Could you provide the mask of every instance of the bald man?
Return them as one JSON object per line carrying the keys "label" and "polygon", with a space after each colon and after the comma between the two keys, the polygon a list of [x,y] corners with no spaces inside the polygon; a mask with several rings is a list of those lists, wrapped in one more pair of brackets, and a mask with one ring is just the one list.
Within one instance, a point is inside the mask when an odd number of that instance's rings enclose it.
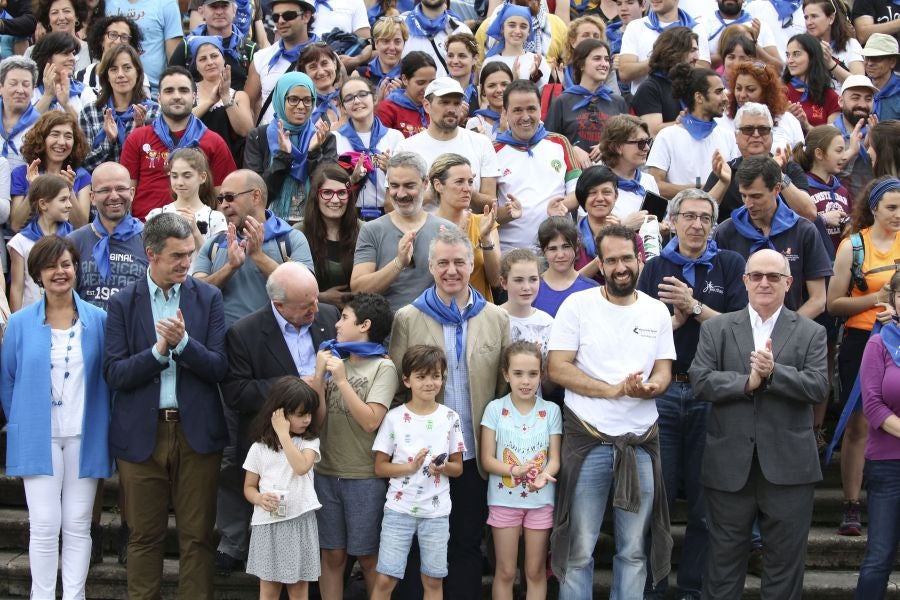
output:
{"label": "bald man", "polygon": [[80,260],[77,272],[77,292],[82,299],[102,309],[107,309],[110,298],[136,280],[145,277],[148,263],[142,240],[143,224],[130,213],[134,192],[128,170],[118,162],[104,162],[97,166],[92,173],[90,199],[97,215],[92,222],[74,231],[69,236],[79,250]]}
{"label": "bald man", "polygon": [[[266,306],[238,320],[227,332],[226,343],[229,367],[222,389],[226,406],[238,414],[238,430],[235,463],[239,478],[226,477],[224,469],[220,491],[220,507],[225,486],[229,492],[242,494],[243,480],[240,468],[253,441],[249,436],[248,429],[265,399],[272,381],[280,376],[291,375],[311,378],[315,369],[316,352],[320,343],[335,337],[335,326],[340,312],[332,305],[318,303],[318,285],[312,273],[302,264],[287,262],[275,268],[269,276],[265,288],[269,301]],[[245,501],[239,514],[232,514],[227,522],[219,518],[219,527],[227,530],[227,540],[224,530],[218,551],[236,560],[244,560],[247,550],[248,530],[252,506]],[[219,555],[218,565],[226,561]]]}

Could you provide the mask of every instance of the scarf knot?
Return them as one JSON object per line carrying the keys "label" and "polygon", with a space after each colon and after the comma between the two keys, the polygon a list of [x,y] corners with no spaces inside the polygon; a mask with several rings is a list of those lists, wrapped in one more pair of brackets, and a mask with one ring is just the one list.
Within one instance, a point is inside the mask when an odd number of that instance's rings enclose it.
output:
{"label": "scarf knot", "polygon": [[693,29],[697,24],[695,20],[687,13],[682,8],[677,10],[678,17],[676,21],[664,25],[660,23],[658,15],[652,11],[649,12],[645,26],[659,34],[672,27],[679,26],[687,27]]}
{"label": "scarf knot", "polygon": [[574,104],[571,110],[576,111],[588,106],[594,99],[604,100],[608,102],[612,100],[612,90],[604,85],[600,85],[594,92],[580,85],[573,85],[564,89],[563,93],[579,96],[583,99]]}
{"label": "scarf knot", "polygon": [[646,189],[640,184],[640,174],[637,170],[633,179],[628,179],[618,176],[617,177],[617,187],[621,190],[633,193],[643,198],[646,193]]}
{"label": "scarf knot", "polygon": [[337,342],[336,339],[323,341],[319,346],[319,351],[327,350],[332,352],[336,356],[342,359],[347,358],[350,354],[364,357],[380,357],[386,355],[387,351],[382,344],[371,342]]}
{"label": "scarf knot", "polygon": [[417,37],[432,37],[438,33],[446,31],[449,18],[449,14],[446,10],[439,16],[433,19],[426,17],[422,11],[420,4],[416,4],[415,8],[409,12],[406,18],[406,23],[411,35]]}
{"label": "scarf knot", "polygon": [[513,136],[510,129],[496,136],[496,142],[503,143],[528,152],[529,157],[533,156],[532,148],[549,135],[541,122],[530,140],[526,141],[519,140]]}
{"label": "scarf knot", "polygon": [[841,185],[840,181],[837,177],[832,175],[828,183],[824,183],[817,178],[810,174],[807,174],[808,188],[820,191],[828,191],[832,202],[837,202],[836,193]]}
{"label": "scarf knot", "polygon": [[202,136],[207,132],[207,127],[202,121],[192,114],[189,117],[188,124],[181,137],[177,143],[173,140],[171,131],[162,114],[160,114],[152,123],[153,130],[162,143],[164,144],[170,153],[180,148],[198,147]]}
{"label": "scarf knot", "polygon": [[455,326],[456,354],[457,361],[462,357],[463,347],[462,331],[464,322],[478,315],[485,307],[487,303],[483,296],[470,285],[468,291],[473,301],[461,311],[453,298],[449,306],[442,301],[436,290],[436,286],[432,285],[416,298],[412,304],[417,308],[443,326]]}
{"label": "scarf knot", "polygon": [[[3,139],[2,156],[7,157],[10,151],[14,154],[19,154],[19,150],[16,147],[13,140],[18,135],[29,128],[36,122],[40,115],[30,103],[11,130],[7,132],[1,118],[0,121],[0,135]],[[0,115],[2,115],[3,107],[3,101],[0,97]]]}
{"label": "scarf knot", "polygon": [[776,249],[771,238],[793,227],[799,219],[798,215],[787,206],[779,196],[777,200],[777,207],[772,219],[769,235],[765,235],[751,222],[749,212],[746,207],[740,207],[732,212],[731,219],[738,234],[752,242],[750,252],[752,253],[762,248]]}
{"label": "scarf knot", "polygon": [[98,215],[91,223],[93,229],[100,238],[94,245],[92,249],[92,256],[102,280],[106,280],[110,274],[110,239],[117,241],[125,242],[142,232],[144,227],[142,222],[129,214],[114,228],[112,234],[108,233],[100,221]]}
{"label": "scarf knot", "polygon": [[[345,137],[350,144],[353,151],[364,154],[370,159],[374,156],[380,153],[377,146],[388,130],[377,116],[374,116],[368,146],[364,144],[358,133],[353,126],[352,122],[348,119],[347,123],[340,128],[337,132]],[[376,169],[367,169],[367,178],[373,185],[377,185],[376,174]]]}
{"label": "scarf knot", "polygon": [[[37,217],[33,217],[29,222],[20,232],[23,236],[32,241],[35,242],[41,239],[45,235],[39,225]],[[75,228],[67,221],[63,221],[57,225],[57,230],[55,234],[61,237],[67,237]]]}
{"label": "scarf knot", "polygon": [[681,124],[688,132],[693,139],[700,141],[706,139],[713,131],[717,124],[715,120],[707,121],[697,118],[688,111],[681,119]]}
{"label": "scarf knot", "polygon": [[715,240],[708,240],[705,250],[698,258],[688,258],[678,252],[679,246],[677,236],[674,236],[670,241],[663,249],[661,253],[662,257],[677,265],[682,267],[682,273],[687,283],[693,288],[696,283],[696,277],[695,268],[697,264],[707,266],[707,274],[713,270],[713,265],[712,261],[719,251]]}
{"label": "scarf knot", "polygon": [[403,89],[394,89],[388,94],[387,99],[400,107],[415,111],[419,114],[422,127],[428,127],[428,121],[426,113],[423,106],[419,105],[412,101]]}

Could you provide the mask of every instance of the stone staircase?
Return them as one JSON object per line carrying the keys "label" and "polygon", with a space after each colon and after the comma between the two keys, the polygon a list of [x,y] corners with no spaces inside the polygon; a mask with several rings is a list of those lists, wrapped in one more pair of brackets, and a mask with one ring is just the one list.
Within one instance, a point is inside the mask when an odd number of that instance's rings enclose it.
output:
{"label": "stone staircase", "polygon": [[[819,600],[852,598],[859,566],[865,547],[865,538],[847,538],[836,535],[836,526],[840,519],[842,498],[838,465],[834,463],[825,469],[825,479],[817,489],[813,523],[810,533],[804,587],[804,598]],[[0,600],[28,597],[30,588],[28,553],[28,520],[23,487],[20,479],[7,476],[0,466]],[[118,600],[126,598],[125,568],[117,564],[115,543],[120,527],[119,514],[114,510],[117,494],[117,480],[115,476],[104,484],[104,511],[101,523],[104,530],[104,562],[91,568],[87,586],[87,598]],[[216,577],[216,597],[222,600],[248,600],[258,598],[258,584],[256,579],[245,574],[234,574],[227,577]],[[163,598],[176,598],[178,565],[175,517],[170,516],[166,545],[166,556],[163,575]],[[607,598],[611,581],[610,562],[614,548],[611,536],[603,535],[596,554],[597,564],[594,587],[594,598]],[[684,532],[684,513],[682,505],[674,511],[672,532],[675,542],[673,565],[677,568]],[[759,578],[748,576],[744,598],[754,599],[759,597]],[[900,570],[888,589],[888,598],[900,599]],[[0,434],[0,465],[5,465],[5,429]],[[490,598],[490,576],[484,576],[483,598]]]}

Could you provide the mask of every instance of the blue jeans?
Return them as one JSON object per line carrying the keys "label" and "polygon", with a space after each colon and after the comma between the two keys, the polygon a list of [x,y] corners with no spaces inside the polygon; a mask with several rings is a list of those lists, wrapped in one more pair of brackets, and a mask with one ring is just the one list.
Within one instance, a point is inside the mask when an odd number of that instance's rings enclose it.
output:
{"label": "blue jeans", "polygon": [[[560,586],[560,600],[582,600],[592,597],[592,580],[594,568],[593,554],[599,535],[607,502],[614,485],[613,470],[615,451],[612,445],[598,445],[586,455],[571,501],[570,518],[571,541],[569,561],[565,579]],[[616,554],[613,560],[613,579],[610,595],[611,600],[629,600],[643,596],[647,567],[643,541],[648,533],[653,501],[653,475],[650,457],[643,449],[636,448],[640,490],[640,508],[636,514],[614,507],[613,513]]]}
{"label": "blue jeans", "polygon": [[889,577],[891,573],[900,536],[900,460],[866,460],[864,472],[867,492],[868,538],[864,557],[860,569],[856,593],[856,599],[875,600],[884,598]]}
{"label": "blue jeans", "polygon": [[[662,470],[670,513],[678,496],[686,498],[688,507],[686,532],[678,568],[677,583],[682,594],[699,598],[702,590],[702,576],[705,571],[708,532],[703,491],[700,478],[709,403],[696,399],[689,383],[673,382],[665,393],[655,400],[659,416],[658,422]],[[668,579],[664,579],[646,596],[664,598],[668,587]]]}

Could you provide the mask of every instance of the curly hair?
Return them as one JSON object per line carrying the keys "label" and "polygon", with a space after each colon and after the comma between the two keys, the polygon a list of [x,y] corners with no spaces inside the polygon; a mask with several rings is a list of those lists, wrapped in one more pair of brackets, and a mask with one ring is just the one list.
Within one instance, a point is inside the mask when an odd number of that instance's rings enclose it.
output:
{"label": "curly hair", "polygon": [[136,50],[139,50],[140,44],[143,40],[143,35],[135,21],[122,15],[115,15],[111,16],[106,16],[92,22],[88,30],[87,41],[90,58],[93,61],[100,61],[104,52],[103,47],[104,40],[109,26],[115,23],[124,23],[129,27],[131,39],[127,43]]}
{"label": "curly hair", "polygon": [[806,6],[815,5],[820,7],[826,17],[834,17],[830,30],[830,36],[835,48],[836,52],[842,52],[846,50],[849,42],[855,35],[855,31],[852,26],[848,17],[847,10],[842,0],[803,0],[804,14]]}
{"label": "curly hair", "polygon": [[135,86],[132,91],[131,104],[138,104],[147,98],[143,85],[144,77],[144,72],[138,51],[129,45],[119,44],[105,52],[96,69],[101,89],[94,104],[99,108],[105,107],[108,99],[113,97],[113,92],[109,78],[109,71],[118,56],[126,53],[130,58],[135,71]]}
{"label": "curly hair", "polygon": [[728,75],[729,103],[728,114],[733,118],[736,114],[738,108],[734,90],[738,77],[742,75],[752,77],[761,87],[763,94],[758,103],[768,106],[771,114],[776,118],[784,114],[787,109],[787,100],[785,87],[778,74],[773,67],[758,61],[752,62],[743,62],[733,65]]}
{"label": "curly hair", "polygon": [[605,125],[604,134],[601,139],[600,144],[601,159],[603,163],[611,168],[615,168],[621,157],[621,147],[637,130],[642,130],[647,138],[651,137],[648,125],[637,117],[627,114],[621,114],[610,117]]}
{"label": "curly hair", "polygon": [[606,25],[600,17],[595,15],[585,15],[570,22],[567,31],[565,45],[563,51],[562,57],[563,64],[571,64],[573,60],[577,31],[580,26],[584,24],[594,24],[600,31],[602,40],[608,41],[606,34]]}
{"label": "curly hair", "polygon": [[[344,214],[340,219],[339,254],[341,258],[341,267],[348,282],[353,268],[353,256],[360,228],[356,207],[356,193],[351,184],[351,175],[335,162],[325,162],[316,168],[311,175],[309,193],[304,212],[303,229],[313,256],[327,257],[327,227],[320,208],[318,194],[319,190],[326,180],[336,181],[346,186],[350,193]],[[337,283],[329,281],[327,260],[316,260],[315,273],[318,282],[324,287],[327,282],[331,288]]]}
{"label": "curly hair", "polygon": [[[52,6],[57,0],[34,0],[32,10],[35,18],[48,32],[52,32],[49,15]],[[76,23],[75,31],[80,30],[83,24],[87,22],[89,13],[89,9],[85,0],[68,0],[72,6],[75,13]]]}
{"label": "curly hair", "polygon": [[[81,42],[71,34],[59,32],[55,32],[44,35],[32,48],[32,53],[31,58],[36,63],[39,75],[43,73],[46,66],[55,54],[78,54],[81,50]],[[35,81],[36,87],[41,80],[39,79]]]}
{"label": "curly hair", "polygon": [[654,45],[648,60],[648,65],[651,73],[657,71],[666,74],[676,65],[685,61],[686,56],[693,48],[692,41],[699,41],[697,34],[687,27],[676,26],[666,29],[658,38]]}
{"label": "curly hair", "polygon": [[70,126],[73,132],[73,142],[72,149],[68,157],[64,160],[62,168],[70,166],[74,169],[80,167],[87,154],[89,147],[85,137],[75,117],[67,111],[50,110],[39,117],[32,127],[24,136],[21,153],[27,164],[39,157],[46,167],[46,158],[45,154],[46,146],[46,139],[54,127],[64,125]]}

